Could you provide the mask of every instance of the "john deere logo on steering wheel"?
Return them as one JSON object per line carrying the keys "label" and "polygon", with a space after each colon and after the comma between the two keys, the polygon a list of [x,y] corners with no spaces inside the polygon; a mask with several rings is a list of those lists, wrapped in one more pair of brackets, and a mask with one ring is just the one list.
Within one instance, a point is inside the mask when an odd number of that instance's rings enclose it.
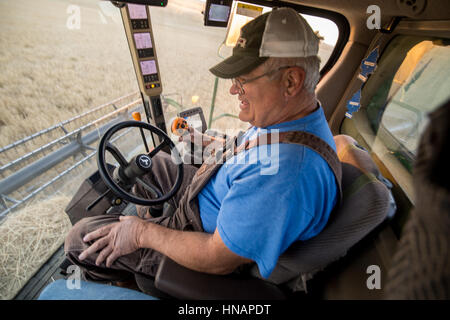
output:
{"label": "john deere logo on steering wheel", "polygon": [[151,160],[149,156],[145,155],[141,155],[138,160],[141,167],[145,168],[146,169],[150,168],[151,164]]}

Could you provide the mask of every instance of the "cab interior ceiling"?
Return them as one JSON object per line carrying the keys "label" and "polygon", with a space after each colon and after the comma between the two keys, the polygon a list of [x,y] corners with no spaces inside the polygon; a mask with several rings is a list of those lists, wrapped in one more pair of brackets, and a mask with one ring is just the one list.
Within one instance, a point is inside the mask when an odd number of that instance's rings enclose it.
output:
{"label": "cab interior ceiling", "polygon": [[[367,9],[370,5],[375,5],[380,8],[381,18],[381,26],[384,27],[395,17],[402,17],[403,19],[418,20],[448,20],[450,9],[450,1],[446,0],[343,0],[248,0],[242,0],[251,3],[257,3],[270,6],[281,6],[290,4],[325,10],[342,14],[347,20],[350,26],[350,34],[348,40],[352,42],[356,42],[368,46],[376,33],[376,30],[369,30],[366,26],[366,21],[368,16]],[[121,2],[140,3],[145,3],[146,0],[126,0]],[[418,9],[413,12],[410,7],[415,5]]]}

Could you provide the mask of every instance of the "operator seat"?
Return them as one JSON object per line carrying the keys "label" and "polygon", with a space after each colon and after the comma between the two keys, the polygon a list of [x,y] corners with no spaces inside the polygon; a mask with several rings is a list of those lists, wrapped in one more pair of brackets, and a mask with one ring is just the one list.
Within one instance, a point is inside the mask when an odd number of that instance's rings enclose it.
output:
{"label": "operator seat", "polygon": [[154,286],[148,282],[143,276],[137,276],[136,280],[142,291],[151,294],[155,294],[154,287],[166,293],[172,297],[180,299],[280,299],[287,298],[289,293],[299,291],[307,292],[306,281],[312,278],[318,271],[323,270],[326,266],[344,256],[348,250],[363,238],[395,211],[395,203],[388,187],[389,183],[381,174],[367,151],[360,147],[354,139],[345,135],[339,135],[334,137],[336,144],[338,157],[341,162],[343,175],[342,179],[343,201],[331,214],[329,222],[321,233],[315,237],[306,241],[298,241],[291,245],[286,252],[281,255],[274,270],[268,279],[262,279],[255,264],[246,274],[233,274],[225,276],[218,276],[197,272],[183,267],[166,257],[162,260],[155,278]]}

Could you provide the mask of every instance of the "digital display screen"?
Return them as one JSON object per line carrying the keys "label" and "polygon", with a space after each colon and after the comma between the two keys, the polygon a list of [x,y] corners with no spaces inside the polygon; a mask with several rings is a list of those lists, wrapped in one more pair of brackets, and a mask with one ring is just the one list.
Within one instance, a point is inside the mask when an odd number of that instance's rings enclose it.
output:
{"label": "digital display screen", "polygon": [[147,19],[146,5],[132,4],[127,4],[130,17],[130,19]]}
{"label": "digital display screen", "polygon": [[142,74],[145,75],[156,74],[157,72],[156,64],[155,60],[148,60],[144,61],[140,61],[141,71],[142,69]]}
{"label": "digital display screen", "polygon": [[209,20],[214,21],[223,22],[227,22],[229,13],[230,11],[230,7],[228,6],[215,4],[211,4],[211,6],[209,12]]}
{"label": "digital display screen", "polygon": [[150,33],[134,33],[134,37],[137,49],[143,49],[152,48],[152,43]]}
{"label": "digital display screen", "polygon": [[199,114],[195,114],[186,118],[186,120],[191,127],[201,132],[202,132],[202,128],[203,124],[201,118]]}

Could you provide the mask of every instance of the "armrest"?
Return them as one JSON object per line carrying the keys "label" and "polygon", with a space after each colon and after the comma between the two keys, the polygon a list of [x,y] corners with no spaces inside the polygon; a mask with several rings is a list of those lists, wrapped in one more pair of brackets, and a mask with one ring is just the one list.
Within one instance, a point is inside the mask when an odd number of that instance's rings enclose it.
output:
{"label": "armrest", "polygon": [[248,299],[273,300],[286,299],[285,294],[276,286],[260,279],[252,278],[243,278],[233,275],[221,276],[197,272],[186,268],[180,265],[165,256],[162,260],[156,275],[155,282],[155,287],[177,299],[208,300],[243,300]]}

